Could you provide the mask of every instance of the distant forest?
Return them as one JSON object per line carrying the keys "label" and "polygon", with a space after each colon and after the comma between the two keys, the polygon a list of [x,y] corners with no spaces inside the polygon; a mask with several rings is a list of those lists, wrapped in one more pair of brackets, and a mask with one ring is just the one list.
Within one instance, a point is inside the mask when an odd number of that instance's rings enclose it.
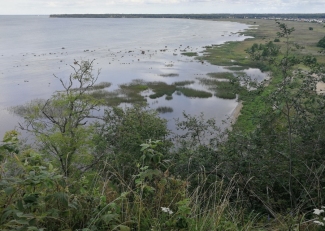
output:
{"label": "distant forest", "polygon": [[179,18],[202,19],[210,19],[231,18],[273,18],[271,17],[278,18],[290,18],[313,19],[325,19],[325,13],[321,14],[56,14],[50,15],[50,17],[57,18]]}

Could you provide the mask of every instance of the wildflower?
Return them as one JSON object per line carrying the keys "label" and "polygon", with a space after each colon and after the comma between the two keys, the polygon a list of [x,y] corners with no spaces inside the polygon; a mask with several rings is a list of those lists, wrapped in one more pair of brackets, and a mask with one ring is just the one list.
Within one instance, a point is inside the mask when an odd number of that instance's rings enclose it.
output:
{"label": "wildflower", "polygon": [[324,223],[319,221],[315,221],[313,222],[319,225],[324,226]]}
{"label": "wildflower", "polygon": [[315,208],[313,213],[317,215],[319,215],[324,212],[324,210],[316,209]]}
{"label": "wildflower", "polygon": [[171,215],[173,214],[173,211],[171,210],[167,207],[161,207],[162,211]]}

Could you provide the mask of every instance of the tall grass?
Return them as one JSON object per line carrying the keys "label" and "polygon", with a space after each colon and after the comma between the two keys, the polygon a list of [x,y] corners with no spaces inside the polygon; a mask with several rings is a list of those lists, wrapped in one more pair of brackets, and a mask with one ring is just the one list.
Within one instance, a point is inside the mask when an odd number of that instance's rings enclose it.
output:
{"label": "tall grass", "polygon": [[[6,188],[1,196],[3,206],[0,211],[4,212],[0,224],[0,230],[47,230],[51,231],[62,230],[120,230],[133,231],[153,230],[160,231],[183,230],[192,231],[257,230],[261,231],[282,230],[317,230],[317,226],[310,220],[290,214],[280,215],[273,212],[267,202],[263,202],[270,216],[268,219],[267,214],[261,215],[253,211],[249,211],[250,197],[255,193],[250,191],[248,197],[242,185],[248,185],[240,175],[234,175],[230,178],[218,175],[220,166],[215,167],[211,172],[205,172],[204,168],[194,174],[189,175],[183,179],[170,175],[169,171],[170,163],[166,161],[160,162],[144,161],[131,170],[120,164],[113,163],[114,156],[121,153],[111,153],[112,156],[99,162],[97,168],[89,170],[81,175],[77,172],[65,180],[51,164],[42,161],[42,157],[31,152],[34,156],[26,161],[22,161],[21,157],[15,155],[10,163],[21,165],[21,174],[9,179],[14,181],[13,188]],[[149,148],[147,152],[151,157],[158,153],[153,148]],[[6,186],[8,183],[6,179],[1,182]],[[44,179],[44,181],[39,181],[35,184],[35,179]],[[7,203],[12,203],[9,207]],[[150,165],[142,165],[146,163]]]}

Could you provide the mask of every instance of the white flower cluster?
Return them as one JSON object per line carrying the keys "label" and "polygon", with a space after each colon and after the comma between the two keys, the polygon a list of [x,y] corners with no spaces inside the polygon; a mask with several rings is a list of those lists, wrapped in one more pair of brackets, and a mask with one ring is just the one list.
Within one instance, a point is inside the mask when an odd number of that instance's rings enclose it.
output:
{"label": "white flower cluster", "polygon": [[173,211],[171,210],[167,207],[161,207],[162,211],[171,215],[173,214]]}
{"label": "white flower cluster", "polygon": [[325,206],[321,206],[321,209],[314,209],[314,210],[313,214],[318,215],[318,219],[313,221],[315,222],[313,223],[315,223],[321,226],[324,226],[325,218],[324,216],[323,219],[320,215],[323,213],[324,213]]}

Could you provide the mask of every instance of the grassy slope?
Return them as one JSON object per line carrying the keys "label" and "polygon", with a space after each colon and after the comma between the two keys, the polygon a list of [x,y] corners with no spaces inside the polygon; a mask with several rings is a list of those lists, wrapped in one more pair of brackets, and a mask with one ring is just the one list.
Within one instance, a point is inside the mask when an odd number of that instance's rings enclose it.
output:
{"label": "grassy slope", "polygon": [[[250,64],[250,60],[247,59],[246,49],[251,47],[255,43],[264,43],[269,41],[273,41],[276,37],[277,29],[276,24],[274,20],[270,20],[258,19],[254,20],[248,19],[227,19],[227,21],[232,21],[252,25],[251,29],[244,32],[245,35],[255,37],[241,42],[237,42],[229,43],[232,45],[221,46],[221,48],[215,47],[215,46],[207,50],[208,54],[205,58],[208,61],[214,64],[218,64],[221,62],[217,57],[221,57],[223,62],[229,63],[231,59],[235,60],[244,65]],[[305,54],[311,54],[317,57],[320,63],[325,63],[325,56],[318,53],[320,48],[316,47],[317,42],[325,35],[325,27],[321,24],[301,22],[287,21],[280,21],[286,23],[290,27],[294,27],[295,31],[293,35],[292,41],[301,45],[305,47],[302,53]],[[283,45],[281,41],[276,44]],[[309,30],[309,27],[313,27],[313,30]]]}

